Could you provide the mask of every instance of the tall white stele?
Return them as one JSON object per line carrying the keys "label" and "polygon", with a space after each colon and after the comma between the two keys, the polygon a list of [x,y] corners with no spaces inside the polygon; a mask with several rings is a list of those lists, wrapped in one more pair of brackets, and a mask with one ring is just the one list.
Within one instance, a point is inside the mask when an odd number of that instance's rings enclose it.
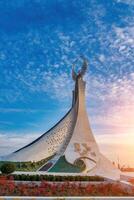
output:
{"label": "tall white stele", "polygon": [[65,157],[68,162],[73,164],[80,160],[83,161],[86,166],[84,173],[88,173],[91,175],[100,175],[106,177],[108,177],[114,179],[119,179],[120,177],[120,171],[104,156],[100,153],[99,148],[96,142],[94,137],[90,126],[86,108],[85,101],[85,87],[86,83],[83,79],[83,75],[85,74],[87,66],[87,62],[84,58],[84,62],[81,70],[77,75],[73,68],[72,72],[74,81],[75,81],[75,89],[73,93],[74,94],[73,105],[74,106],[76,107],[77,113],[75,121],[75,124],[71,139],[64,153]]}

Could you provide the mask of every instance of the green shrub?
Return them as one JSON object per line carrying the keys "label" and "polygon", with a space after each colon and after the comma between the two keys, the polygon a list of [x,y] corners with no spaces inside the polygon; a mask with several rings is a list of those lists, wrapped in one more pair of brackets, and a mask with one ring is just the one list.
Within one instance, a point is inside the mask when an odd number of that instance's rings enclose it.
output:
{"label": "green shrub", "polygon": [[86,167],[86,166],[83,160],[79,159],[77,159],[74,164],[76,166],[80,169],[82,170],[80,171],[84,171]]}
{"label": "green shrub", "polygon": [[16,169],[16,168],[15,164],[11,163],[4,163],[1,167],[0,169],[3,174],[9,174],[15,171]]}

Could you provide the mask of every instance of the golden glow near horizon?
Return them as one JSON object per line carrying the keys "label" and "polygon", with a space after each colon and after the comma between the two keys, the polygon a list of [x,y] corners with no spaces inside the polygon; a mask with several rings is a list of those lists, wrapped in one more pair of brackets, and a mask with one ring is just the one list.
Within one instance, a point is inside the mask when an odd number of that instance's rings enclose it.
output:
{"label": "golden glow near horizon", "polygon": [[111,130],[105,130],[105,134],[97,134],[96,138],[101,150],[109,159],[113,161],[118,162],[118,159],[121,165],[129,166],[133,166],[134,168],[134,105],[119,105],[121,106],[116,106],[116,110],[111,108],[110,115],[107,115],[105,119],[105,124],[109,125],[109,123],[112,127]]}

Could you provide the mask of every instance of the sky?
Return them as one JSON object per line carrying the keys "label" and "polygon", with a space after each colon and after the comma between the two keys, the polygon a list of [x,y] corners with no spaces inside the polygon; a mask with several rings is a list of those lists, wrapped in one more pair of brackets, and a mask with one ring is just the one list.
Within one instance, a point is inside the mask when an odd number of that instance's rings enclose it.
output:
{"label": "sky", "polygon": [[89,61],[89,65],[87,73],[85,77],[86,83],[86,102],[90,123],[97,142],[101,151],[112,161],[119,161],[122,165],[134,167],[134,79],[134,0],[128,0],[53,0],[1,0],[0,3],[0,155],[4,155],[17,149],[32,141],[54,125],[70,108],[74,84],[71,77],[71,70],[72,64],[80,55],[84,55]]}

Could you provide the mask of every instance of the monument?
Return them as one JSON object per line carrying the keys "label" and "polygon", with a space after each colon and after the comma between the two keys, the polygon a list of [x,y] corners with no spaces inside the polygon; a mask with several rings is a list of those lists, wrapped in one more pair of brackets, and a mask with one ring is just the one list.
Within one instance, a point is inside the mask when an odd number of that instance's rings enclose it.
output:
{"label": "monument", "polygon": [[83,64],[81,70],[79,70],[77,74],[73,66],[72,71],[72,77],[75,83],[75,87],[73,91],[72,106],[65,116],[54,126],[49,130],[38,138],[29,144],[14,152],[4,157],[3,156],[3,160],[14,161],[32,161],[36,162],[46,158],[50,158],[47,163],[38,170],[40,171],[53,172],[76,173],[74,172],[81,173],[91,175],[97,175],[105,177],[116,180],[120,178],[120,171],[104,156],[101,153],[93,135],[89,122],[85,102],[85,87],[86,83],[83,79],[84,74],[86,73],[87,67],[87,60],[83,57]]}

